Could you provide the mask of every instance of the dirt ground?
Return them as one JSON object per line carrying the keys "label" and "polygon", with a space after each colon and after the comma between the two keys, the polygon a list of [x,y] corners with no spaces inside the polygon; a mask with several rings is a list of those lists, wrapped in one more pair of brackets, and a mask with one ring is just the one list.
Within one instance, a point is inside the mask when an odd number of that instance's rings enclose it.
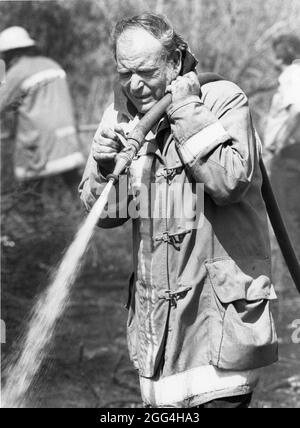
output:
{"label": "dirt ground", "polygon": [[[118,268],[115,264],[115,272],[104,275],[101,270],[97,272],[97,268],[91,270],[86,267],[74,287],[69,306],[57,327],[54,341],[40,373],[30,391],[27,403],[28,407],[43,408],[99,408],[108,407],[112,408],[141,407],[137,375],[128,358],[125,335],[126,318],[127,314],[124,305],[126,301],[126,275],[118,276]],[[274,309],[280,340],[280,359],[279,363],[263,371],[260,384],[255,394],[253,404],[253,408],[300,408],[300,387],[299,383],[300,363],[300,344],[292,344],[292,322],[299,318],[300,296],[292,288],[280,293],[280,299]],[[25,325],[24,319],[30,308],[32,300],[24,298],[23,305],[20,295],[14,299],[10,297],[5,299],[5,294],[2,303],[7,324],[7,344],[2,347],[4,364],[17,346],[16,332],[21,332]],[[298,375],[298,381],[293,381]]]}

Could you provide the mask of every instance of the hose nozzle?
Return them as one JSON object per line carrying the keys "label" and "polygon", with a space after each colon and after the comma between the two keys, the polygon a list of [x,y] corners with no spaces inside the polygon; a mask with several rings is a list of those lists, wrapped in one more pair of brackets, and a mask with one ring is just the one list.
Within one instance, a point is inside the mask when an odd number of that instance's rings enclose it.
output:
{"label": "hose nozzle", "polygon": [[117,155],[115,167],[112,173],[107,176],[107,181],[113,181],[115,185],[118,181],[120,176],[131,164],[134,158],[138,152],[139,148],[137,143],[134,144],[128,144],[126,148],[124,149]]}

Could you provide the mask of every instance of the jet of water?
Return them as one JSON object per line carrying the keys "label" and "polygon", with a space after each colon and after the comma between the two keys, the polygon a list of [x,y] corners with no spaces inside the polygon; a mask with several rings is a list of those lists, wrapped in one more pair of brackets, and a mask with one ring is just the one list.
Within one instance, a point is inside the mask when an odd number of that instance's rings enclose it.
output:
{"label": "jet of water", "polygon": [[73,242],[68,249],[58,269],[55,274],[52,282],[47,289],[38,300],[33,310],[29,323],[27,331],[20,343],[21,354],[17,361],[6,370],[7,380],[2,391],[2,403],[1,407],[8,408],[17,408],[24,407],[26,403],[26,395],[34,379],[38,372],[47,352],[47,348],[53,336],[55,326],[62,314],[68,302],[71,289],[79,272],[88,244],[93,234],[94,229],[107,203],[108,197],[113,185],[113,181],[109,181],[101,196],[97,201],[78,232]]}

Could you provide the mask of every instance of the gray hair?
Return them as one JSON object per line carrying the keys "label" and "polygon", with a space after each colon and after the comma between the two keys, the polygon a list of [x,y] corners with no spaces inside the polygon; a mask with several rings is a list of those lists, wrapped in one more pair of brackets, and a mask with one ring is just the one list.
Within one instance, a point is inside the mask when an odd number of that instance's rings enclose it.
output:
{"label": "gray hair", "polygon": [[172,58],[177,50],[180,50],[184,54],[188,49],[188,43],[177,33],[176,33],[171,23],[164,16],[152,13],[144,13],[139,15],[123,19],[118,22],[115,27],[112,34],[113,50],[116,59],[116,47],[117,41],[120,36],[125,30],[135,28],[140,28],[145,30],[160,41],[165,51],[166,57],[168,60]]}

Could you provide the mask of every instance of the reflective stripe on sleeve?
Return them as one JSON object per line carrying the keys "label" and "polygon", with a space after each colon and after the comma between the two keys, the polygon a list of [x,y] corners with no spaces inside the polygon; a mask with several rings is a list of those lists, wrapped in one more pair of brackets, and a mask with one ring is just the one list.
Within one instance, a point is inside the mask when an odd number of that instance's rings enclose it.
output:
{"label": "reflective stripe on sleeve", "polygon": [[64,138],[68,136],[76,134],[76,130],[74,126],[66,126],[68,127],[63,127],[56,130],[55,129],[55,133],[56,137],[60,138]]}
{"label": "reflective stripe on sleeve", "polygon": [[70,170],[83,166],[85,162],[84,156],[80,152],[76,152],[60,159],[50,161],[46,164],[45,168],[41,171],[29,171],[22,167],[16,167],[15,172],[16,178],[20,180],[24,180],[39,177],[43,177],[52,175],[56,175]]}
{"label": "reflective stripe on sleeve", "polygon": [[62,79],[66,78],[66,74],[64,70],[60,69],[48,69],[40,72],[36,73],[25,80],[24,81],[21,86],[21,90],[26,91],[27,91],[39,84],[49,82],[54,80],[58,78]]}
{"label": "reflective stripe on sleeve", "polygon": [[230,139],[230,137],[219,121],[213,124],[208,126],[193,136],[184,143],[179,148],[182,158],[185,163],[191,163],[199,157],[203,157],[207,155],[210,151],[214,150],[216,147]]}

